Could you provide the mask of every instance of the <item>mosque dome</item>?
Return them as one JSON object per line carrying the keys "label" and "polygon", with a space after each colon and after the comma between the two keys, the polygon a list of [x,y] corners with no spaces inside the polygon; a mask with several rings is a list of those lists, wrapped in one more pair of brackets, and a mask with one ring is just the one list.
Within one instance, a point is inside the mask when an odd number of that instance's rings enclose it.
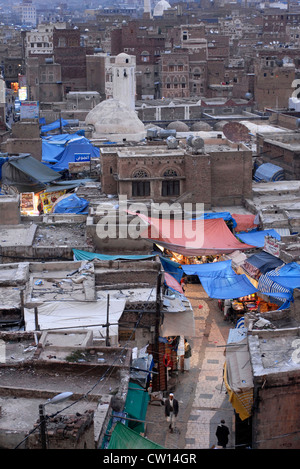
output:
{"label": "mosque dome", "polygon": [[125,138],[127,140],[139,140],[144,138],[146,133],[144,125],[137,115],[135,111],[129,108],[117,99],[109,99],[101,102],[94,107],[87,115],[85,120],[85,124],[93,126],[94,130],[93,134],[93,138],[113,138],[119,141]]}
{"label": "mosque dome", "polygon": [[165,10],[166,10],[172,7],[171,6],[166,0],[160,0],[156,5],[153,12],[153,16],[163,16]]}
{"label": "mosque dome", "polygon": [[199,121],[192,124],[191,129],[193,131],[211,131],[212,129],[212,127],[207,123],[203,121]]}
{"label": "mosque dome", "polygon": [[167,127],[168,129],[175,130],[178,132],[187,132],[189,131],[189,127],[183,122],[179,121],[173,121],[175,122],[171,122]]}
{"label": "mosque dome", "polygon": [[214,126],[214,130],[222,130],[224,126],[229,122],[227,121],[221,121],[217,122]]}

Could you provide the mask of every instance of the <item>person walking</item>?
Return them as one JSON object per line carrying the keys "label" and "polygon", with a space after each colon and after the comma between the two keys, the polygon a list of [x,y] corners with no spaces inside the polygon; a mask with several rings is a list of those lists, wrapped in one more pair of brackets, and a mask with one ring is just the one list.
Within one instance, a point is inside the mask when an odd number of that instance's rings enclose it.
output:
{"label": "person walking", "polygon": [[188,339],[184,339],[185,352],[184,355],[184,371],[189,371],[190,369],[190,358],[192,354],[191,349],[191,347],[187,340]]}
{"label": "person walking", "polygon": [[222,419],[220,423],[217,428],[216,433],[217,438],[218,442],[218,446],[220,446],[224,448],[226,448],[228,441],[228,437],[230,433],[228,428],[225,424],[225,420]]}
{"label": "person walking", "polygon": [[177,417],[179,409],[179,405],[177,400],[174,397],[173,393],[170,393],[168,399],[166,399],[165,404],[165,415],[169,424],[170,433],[174,432],[175,421]]}

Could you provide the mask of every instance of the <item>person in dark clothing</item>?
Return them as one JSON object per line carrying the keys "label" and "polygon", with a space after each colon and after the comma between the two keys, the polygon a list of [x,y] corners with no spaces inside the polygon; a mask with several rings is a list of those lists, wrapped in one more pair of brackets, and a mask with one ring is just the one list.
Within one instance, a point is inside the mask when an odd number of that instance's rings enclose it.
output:
{"label": "person in dark clothing", "polygon": [[175,421],[178,414],[179,408],[178,402],[174,397],[173,393],[170,393],[168,399],[166,399],[165,404],[165,415],[167,419],[167,422],[169,422],[169,427],[171,434],[172,432],[173,434]]}
{"label": "person in dark clothing", "polygon": [[221,421],[217,428],[216,433],[217,438],[218,442],[218,446],[224,447],[225,449],[228,442],[228,436],[230,432],[229,431],[228,427],[225,425],[225,421],[223,420],[222,420]]}

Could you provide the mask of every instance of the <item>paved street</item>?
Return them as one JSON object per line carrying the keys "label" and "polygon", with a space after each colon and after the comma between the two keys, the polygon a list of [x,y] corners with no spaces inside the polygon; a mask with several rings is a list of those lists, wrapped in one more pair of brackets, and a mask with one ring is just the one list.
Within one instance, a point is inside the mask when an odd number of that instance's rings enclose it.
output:
{"label": "paved street", "polygon": [[217,305],[217,301],[209,298],[200,284],[191,284],[186,287],[186,295],[193,306],[195,322],[195,337],[188,338],[192,347],[191,368],[189,372],[179,373],[170,383],[175,397],[179,402],[179,412],[176,425],[176,430],[173,434],[169,434],[168,425],[165,419],[163,406],[149,405],[146,418],[147,423],[146,437],[169,449],[208,449],[217,443],[215,435],[216,427],[223,417],[230,431],[228,448],[233,448],[234,444],[233,419],[233,409],[228,399],[222,377],[224,361],[224,345],[226,344],[230,325],[223,320],[222,314]]}

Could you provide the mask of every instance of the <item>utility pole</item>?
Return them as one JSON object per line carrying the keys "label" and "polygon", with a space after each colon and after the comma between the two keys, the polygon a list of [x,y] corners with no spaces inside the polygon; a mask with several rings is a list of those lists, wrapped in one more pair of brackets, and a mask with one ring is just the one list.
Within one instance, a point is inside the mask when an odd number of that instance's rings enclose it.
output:
{"label": "utility pole", "polygon": [[109,306],[110,296],[108,293],[107,298],[107,309],[106,326],[106,346],[110,346],[109,335]]}
{"label": "utility pole", "polygon": [[[161,280],[162,276],[161,272],[160,272],[157,277],[156,299],[156,308],[155,329],[155,359],[159,365],[159,335],[160,321],[161,293]],[[160,387],[160,379],[159,366],[158,368],[158,379],[159,389]]]}

